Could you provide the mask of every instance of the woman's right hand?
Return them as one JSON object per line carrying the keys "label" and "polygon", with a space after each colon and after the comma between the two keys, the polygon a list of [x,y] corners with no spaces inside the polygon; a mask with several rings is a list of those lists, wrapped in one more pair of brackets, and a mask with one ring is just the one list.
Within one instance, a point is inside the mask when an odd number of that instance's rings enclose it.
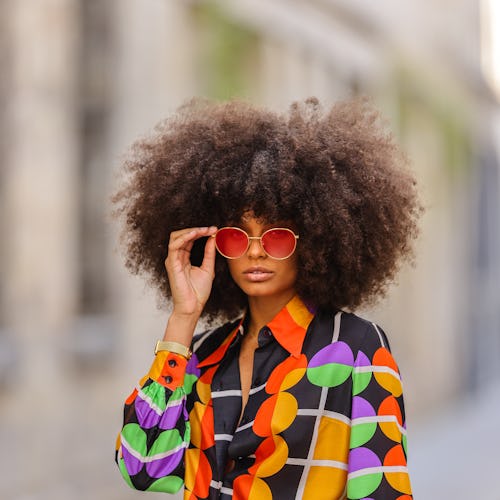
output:
{"label": "woman's right hand", "polygon": [[198,238],[210,236],[216,233],[217,227],[210,227],[188,228],[171,232],[168,248],[168,255],[165,261],[165,265],[168,275],[173,301],[173,315],[198,320],[209,297],[215,273],[215,259],[216,253],[215,238],[208,238],[205,247],[203,261],[199,267],[191,265],[190,254],[194,243]]}

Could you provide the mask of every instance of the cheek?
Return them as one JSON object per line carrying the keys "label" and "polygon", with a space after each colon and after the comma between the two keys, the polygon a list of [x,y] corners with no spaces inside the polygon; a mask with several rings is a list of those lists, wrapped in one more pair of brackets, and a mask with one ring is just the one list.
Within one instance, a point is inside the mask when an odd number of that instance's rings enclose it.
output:
{"label": "cheek", "polygon": [[243,270],[242,263],[241,265],[240,259],[236,259],[232,260],[227,259],[226,262],[227,267],[228,265],[229,272],[234,281],[236,281],[234,276],[238,276]]}
{"label": "cheek", "polygon": [[298,272],[298,256],[296,251],[293,255],[284,261],[281,261],[283,264],[285,268],[286,272],[296,276]]}
{"label": "cheek", "polygon": [[291,284],[295,285],[296,281],[297,283],[297,279],[299,272],[297,266],[295,266],[291,268],[289,272],[290,276],[290,280]]}
{"label": "cheek", "polygon": [[284,261],[279,261],[275,267],[276,273],[276,278],[278,283],[282,286],[292,286],[296,283],[298,275],[298,261],[295,255]]}

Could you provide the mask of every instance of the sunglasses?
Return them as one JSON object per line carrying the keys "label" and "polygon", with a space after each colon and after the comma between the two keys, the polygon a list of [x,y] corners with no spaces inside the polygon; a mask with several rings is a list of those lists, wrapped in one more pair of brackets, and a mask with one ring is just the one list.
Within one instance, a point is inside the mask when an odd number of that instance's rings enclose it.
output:
{"label": "sunglasses", "polygon": [[295,252],[298,236],[291,230],[287,228],[272,228],[265,231],[261,236],[255,237],[250,236],[243,230],[237,227],[223,227],[214,234],[216,247],[220,254],[228,259],[236,259],[244,255],[247,251],[250,245],[250,240],[259,240],[265,253],[271,258],[279,260],[283,260],[289,257]]}

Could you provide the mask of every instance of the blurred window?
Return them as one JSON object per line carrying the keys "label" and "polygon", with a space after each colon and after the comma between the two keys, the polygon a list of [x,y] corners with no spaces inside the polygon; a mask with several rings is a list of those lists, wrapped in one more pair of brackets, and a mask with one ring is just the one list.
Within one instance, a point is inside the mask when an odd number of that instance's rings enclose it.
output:
{"label": "blurred window", "polygon": [[81,0],[81,57],[79,81],[80,85],[79,93],[81,100],[80,110],[81,142],[80,171],[80,223],[79,246],[80,276],[80,313],[85,314],[98,314],[107,312],[109,308],[109,275],[106,264],[107,252],[107,243],[105,223],[106,213],[109,206],[107,198],[108,160],[107,152],[109,119],[111,102],[109,79],[111,74],[110,67],[111,30],[109,25],[111,13],[109,3],[96,0]]}
{"label": "blurred window", "polygon": [[70,339],[67,344],[68,351],[73,355],[73,367],[92,371],[97,367],[106,365],[115,349],[115,331],[110,302],[111,288],[111,275],[108,263],[110,253],[108,247],[109,237],[106,225],[106,220],[109,209],[107,184],[109,177],[110,166],[108,146],[109,142],[109,127],[112,103],[111,84],[113,55],[112,50],[113,31],[111,25],[113,4],[96,0],[80,0],[80,56],[78,81],[80,138],[79,187],[78,236],[79,304]]}

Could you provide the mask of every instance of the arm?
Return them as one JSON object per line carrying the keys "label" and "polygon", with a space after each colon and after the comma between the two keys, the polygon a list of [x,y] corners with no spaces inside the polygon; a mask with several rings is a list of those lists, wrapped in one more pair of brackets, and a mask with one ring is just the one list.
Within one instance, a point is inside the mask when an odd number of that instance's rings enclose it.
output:
{"label": "arm", "polygon": [[[181,489],[184,479],[183,457],[190,440],[190,429],[186,407],[186,399],[197,376],[195,355],[189,362],[183,356],[162,350],[157,355],[149,371],[125,402],[123,427],[117,439],[116,460],[123,477],[132,488],[173,493]],[[214,240],[210,237],[206,245],[204,258],[201,267],[191,266],[189,259],[191,248],[197,238],[213,234],[216,228],[184,229],[171,234],[167,259],[165,263],[172,292],[173,310],[166,327],[163,340],[177,342],[190,347],[196,325],[210,292],[214,274],[215,251]]]}
{"label": "arm", "polygon": [[117,441],[116,460],[124,478],[131,487],[142,490],[155,491],[163,491],[173,493],[180,489],[183,483],[184,471],[182,462],[184,451],[189,444],[190,429],[185,408],[187,392],[184,381],[187,360],[181,356],[164,351],[158,353],[148,373],[125,402],[123,427]]}
{"label": "arm", "polygon": [[404,406],[400,374],[396,363],[390,352],[385,333],[378,327],[374,325],[368,329],[357,355],[353,373],[353,385],[351,419],[351,428],[347,493],[347,499],[358,499],[368,497],[374,500],[408,500],[412,498],[406,460],[406,432]]}

